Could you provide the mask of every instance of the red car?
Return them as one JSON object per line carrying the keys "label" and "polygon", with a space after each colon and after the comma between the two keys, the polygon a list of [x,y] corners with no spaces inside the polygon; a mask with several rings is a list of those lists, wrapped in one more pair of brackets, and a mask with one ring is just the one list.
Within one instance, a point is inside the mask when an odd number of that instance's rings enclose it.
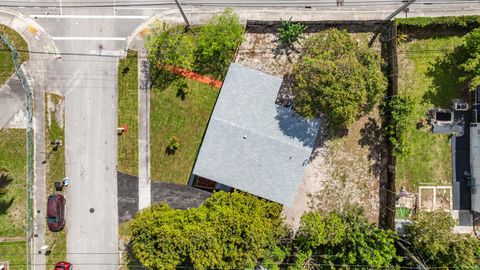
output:
{"label": "red car", "polygon": [[48,227],[51,231],[56,232],[62,230],[65,224],[65,218],[64,220],[65,210],[65,199],[62,195],[58,194],[53,194],[48,197],[47,208],[47,223]]}
{"label": "red car", "polygon": [[56,262],[55,269],[53,270],[72,270],[73,268],[71,263],[67,262],[58,262],[57,264]]}

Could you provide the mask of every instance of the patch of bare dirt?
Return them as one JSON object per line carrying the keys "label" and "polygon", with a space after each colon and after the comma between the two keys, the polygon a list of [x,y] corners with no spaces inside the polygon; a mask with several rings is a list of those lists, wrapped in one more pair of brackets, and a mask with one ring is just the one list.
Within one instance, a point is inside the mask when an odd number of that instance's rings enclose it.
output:
{"label": "patch of bare dirt", "polygon": [[[385,173],[383,169],[386,165],[385,155],[386,151],[380,127],[380,118],[377,111],[363,117],[349,128],[348,133],[334,139],[323,124],[319,133],[316,144],[309,163],[306,168],[295,199],[293,205],[284,208],[283,213],[287,222],[294,230],[298,229],[300,218],[304,213],[313,210],[320,210],[329,211],[341,209],[348,205],[357,205],[363,208],[368,219],[373,222],[378,222],[381,201],[379,193],[381,180],[385,178]],[[284,79],[276,103],[286,106],[291,106],[293,81],[291,74],[294,63],[300,58],[302,41],[313,33],[304,34],[302,40],[294,45],[294,49],[281,48],[275,33],[246,33],[245,40],[240,47],[235,62],[240,64]],[[357,33],[351,35],[361,44],[367,44],[371,37],[372,33]],[[380,43],[378,39],[374,44],[374,49],[380,52]]]}
{"label": "patch of bare dirt", "polygon": [[317,138],[317,144],[310,162],[306,168],[305,173],[293,205],[284,209],[284,214],[287,222],[294,230],[298,229],[301,215],[307,211],[318,210],[329,212],[335,210],[340,210],[348,206],[358,206],[364,209],[364,213],[368,220],[374,223],[378,223],[380,207],[384,202],[380,195],[381,183],[386,181],[386,148],[381,131],[380,118],[377,111],[361,118],[348,129],[348,134],[340,138],[330,138],[326,131],[321,131]]}
{"label": "patch of bare dirt", "polygon": [[52,116],[54,117],[60,128],[63,128],[64,122],[64,102],[63,98],[57,95],[53,94],[47,94],[46,97],[46,116],[47,123],[49,127],[51,126]]}

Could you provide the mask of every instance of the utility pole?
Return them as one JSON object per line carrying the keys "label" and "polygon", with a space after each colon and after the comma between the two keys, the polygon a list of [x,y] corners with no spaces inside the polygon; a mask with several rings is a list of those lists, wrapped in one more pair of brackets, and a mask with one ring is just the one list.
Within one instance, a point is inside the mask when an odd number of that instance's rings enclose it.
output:
{"label": "utility pole", "polygon": [[[385,21],[389,21],[391,20],[397,15],[401,12],[403,11],[416,1],[417,0],[408,0],[403,5],[388,16],[385,19]],[[376,39],[379,35],[381,31],[377,31],[371,39],[368,45],[371,47]]]}
{"label": "utility pole", "polygon": [[184,12],[183,8],[179,0],[175,0],[176,4],[179,9],[182,16],[184,20],[186,25],[186,29],[190,29],[191,27],[191,25],[185,13]]}

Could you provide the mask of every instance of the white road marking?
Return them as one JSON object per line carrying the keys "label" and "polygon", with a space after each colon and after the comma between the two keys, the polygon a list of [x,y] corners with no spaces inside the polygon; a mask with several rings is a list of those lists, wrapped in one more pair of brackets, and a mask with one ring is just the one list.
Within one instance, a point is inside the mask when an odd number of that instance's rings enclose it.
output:
{"label": "white road marking", "polygon": [[146,19],[150,17],[148,16],[143,16],[139,15],[135,16],[135,15],[128,16],[124,16],[118,15],[120,16],[114,15],[53,15],[37,14],[33,14],[35,15],[30,15],[31,18],[39,18],[46,19],[50,18],[65,19],[69,19],[73,18],[80,19]]}
{"label": "white road marking", "polygon": [[122,41],[126,40],[126,37],[52,37],[52,40],[79,40],[92,41],[96,40],[96,41],[100,40],[105,41],[107,40],[112,41]]}

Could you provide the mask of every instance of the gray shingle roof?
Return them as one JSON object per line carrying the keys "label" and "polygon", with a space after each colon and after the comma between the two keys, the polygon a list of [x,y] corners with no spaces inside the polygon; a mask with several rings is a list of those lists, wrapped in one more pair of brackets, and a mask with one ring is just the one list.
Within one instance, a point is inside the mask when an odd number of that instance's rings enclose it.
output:
{"label": "gray shingle roof", "polygon": [[236,64],[232,64],[229,69],[213,113],[193,171],[195,175],[201,176],[252,194],[287,205],[291,205],[311,154],[320,123],[316,120],[310,121],[294,114],[292,110],[275,104],[276,97],[282,82],[282,79]]}

